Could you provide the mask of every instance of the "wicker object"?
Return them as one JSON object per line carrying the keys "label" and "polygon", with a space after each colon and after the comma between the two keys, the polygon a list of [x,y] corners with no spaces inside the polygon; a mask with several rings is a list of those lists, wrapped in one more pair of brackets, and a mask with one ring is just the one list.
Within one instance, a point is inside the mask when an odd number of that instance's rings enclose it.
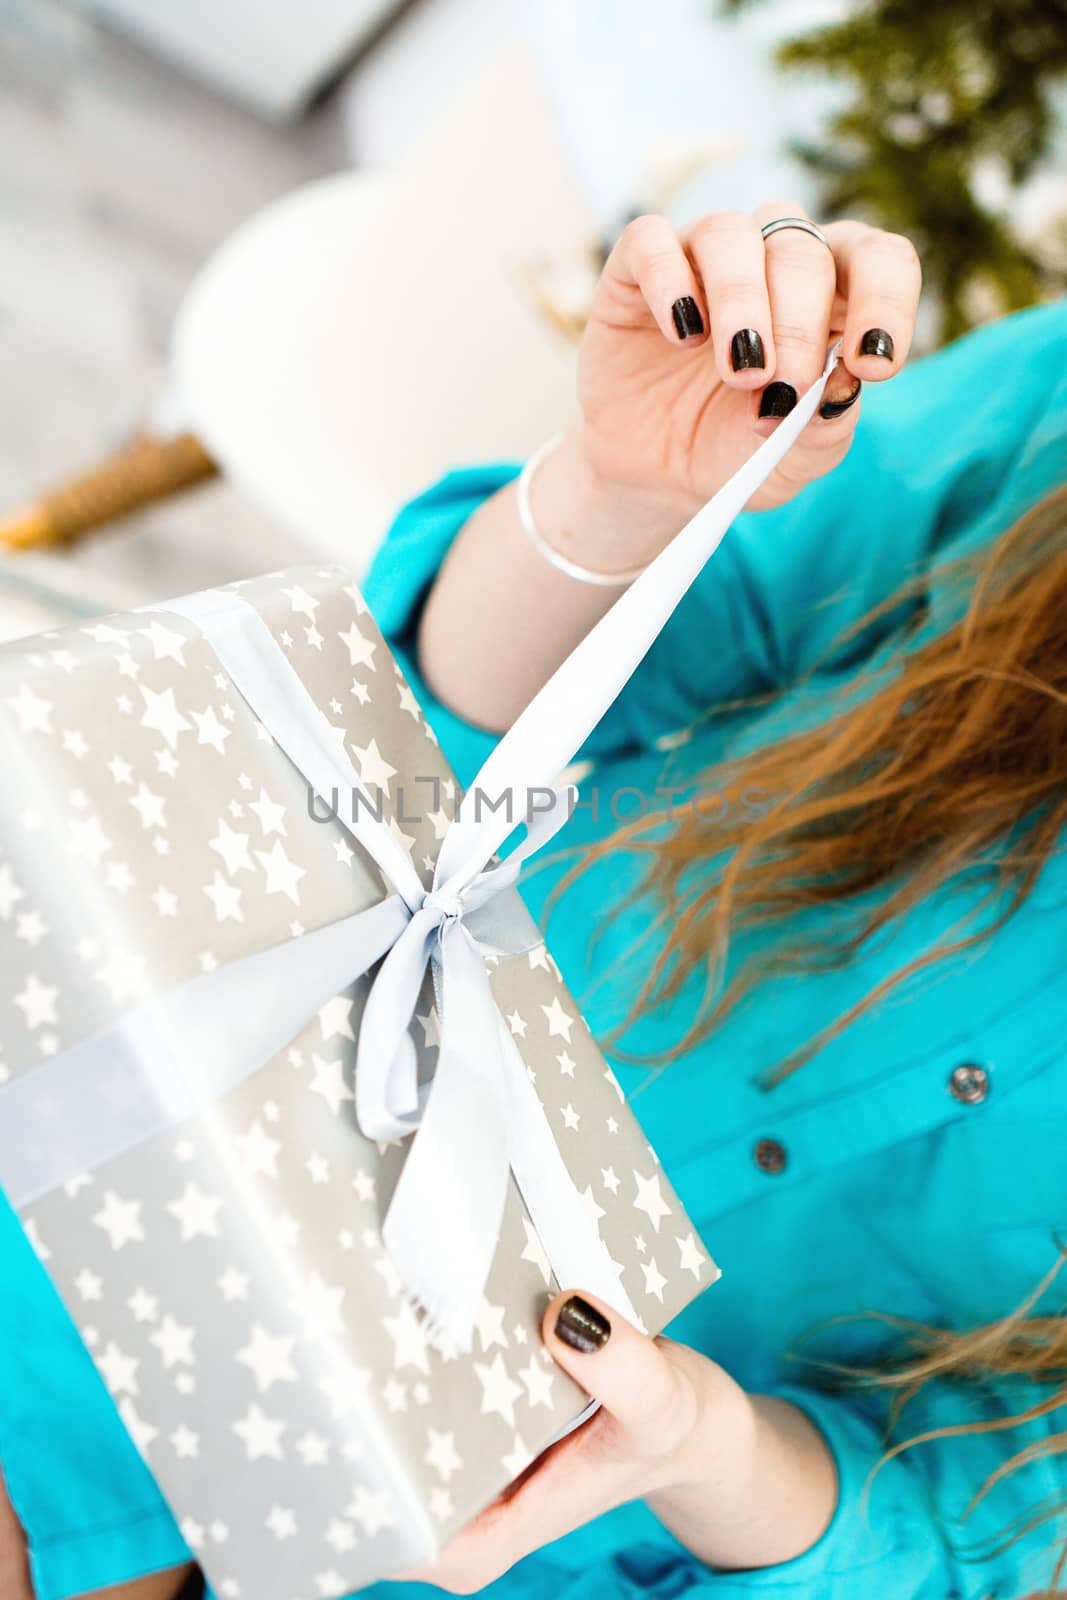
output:
{"label": "wicker object", "polygon": [[0,544],[13,550],[72,543],[148,505],[216,475],[219,467],[194,435],[185,433],[169,438],[140,434],[104,461],[42,495],[36,502],[0,519]]}

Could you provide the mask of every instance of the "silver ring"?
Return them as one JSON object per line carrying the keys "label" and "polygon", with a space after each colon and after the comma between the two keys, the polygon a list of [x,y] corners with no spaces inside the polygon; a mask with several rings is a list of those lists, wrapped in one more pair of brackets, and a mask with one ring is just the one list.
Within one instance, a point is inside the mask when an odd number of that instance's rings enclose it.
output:
{"label": "silver ring", "polygon": [[806,218],[792,217],[784,217],[772,221],[761,227],[761,234],[765,239],[775,232],[784,229],[792,228],[802,230],[811,235],[825,245],[832,252],[830,242],[822,231],[813,223]]}

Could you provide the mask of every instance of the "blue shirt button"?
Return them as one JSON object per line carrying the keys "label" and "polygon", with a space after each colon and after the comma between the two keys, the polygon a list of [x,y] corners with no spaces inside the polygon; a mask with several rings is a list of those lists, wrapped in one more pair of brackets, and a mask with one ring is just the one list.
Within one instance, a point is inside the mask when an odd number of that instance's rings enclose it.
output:
{"label": "blue shirt button", "polygon": [[771,1175],[776,1175],[782,1172],[787,1164],[787,1155],[784,1145],[778,1140],[771,1138],[761,1138],[755,1145],[753,1154],[756,1165],[762,1171]]}
{"label": "blue shirt button", "polygon": [[986,1099],[989,1091],[989,1075],[985,1068],[975,1063],[964,1063],[955,1067],[950,1075],[948,1087],[953,1097],[961,1103],[971,1105],[980,1103]]}

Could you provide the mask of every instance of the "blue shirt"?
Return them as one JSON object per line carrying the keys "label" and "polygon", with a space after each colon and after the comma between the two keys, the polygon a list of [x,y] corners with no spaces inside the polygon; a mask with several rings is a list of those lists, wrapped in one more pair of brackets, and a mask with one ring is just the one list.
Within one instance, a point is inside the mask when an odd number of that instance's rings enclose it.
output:
{"label": "blue shirt", "polygon": [[[1067,863],[1054,856],[1024,907],[979,949],[940,965],[844,1030],[802,1069],[769,1091],[760,1075],[943,937],[967,907],[972,888],[949,889],[915,907],[877,946],[842,970],[766,983],[703,1044],[661,1067],[613,1061],[644,1127],[724,1274],[670,1331],[721,1362],[746,1386],[793,1399],[822,1430],[839,1468],[840,1501],[827,1533],[797,1560],[749,1573],[712,1573],[688,1555],[642,1505],[625,1506],[526,1560],[490,1589],[500,1600],[764,1595],[789,1600],[935,1600],[1025,1595],[1050,1577],[1054,1523],[997,1550],[999,1532],[1067,1488],[1065,1467],[1039,1455],[964,1513],[986,1476],[1023,1445],[1047,1439],[1066,1420],[1061,1410],[1014,1431],[939,1438],[895,1458],[863,1489],[882,1452],[888,1399],[882,1390],[827,1392],[797,1354],[861,1363],[884,1348],[887,1325],[867,1319],[817,1329],[829,1319],[880,1312],[963,1329],[1016,1308],[1053,1264],[1067,1220],[1067,1070],[1061,1048],[1067,1017]],[[602,806],[578,810],[563,842],[598,840],[615,827],[610,795],[692,792],[713,761],[810,725],[865,688],[856,671],[893,672],[903,650],[943,629],[958,613],[959,595],[937,572],[943,558],[986,545],[1067,475],[1067,305],[1059,303],[1010,316],[911,366],[888,386],[868,386],[854,444],[844,463],[777,511],[743,514],[585,750]],[[38,1600],[56,1600],[184,1559],[179,1534],[13,1217],[0,1210],[0,1341],[6,1378],[0,1409],[0,1462],[32,1543]],[[472,511],[516,470],[509,464],[454,472],[399,514],[364,590],[464,783],[494,742],[432,699],[417,670],[412,647],[420,604],[451,541]],[[615,850],[563,893],[546,925],[550,946],[595,1031],[603,1037],[624,1017],[643,964],[649,904],[622,905],[642,866],[630,853]],[[977,1387],[935,1382],[904,1415],[904,1435],[1014,1413],[1052,1392],[1002,1380]],[[691,1018],[696,992],[642,1017],[623,1039],[626,1051],[662,1058]],[[838,635],[915,574],[928,574],[921,613],[913,600],[841,645]],[[951,1093],[955,1068],[980,1065],[991,1088],[973,1105]],[[528,878],[527,900],[539,911],[563,869],[551,860]],[[709,706],[771,692],[773,704],[708,719]],[[783,1146],[784,1170],[765,1171],[753,1154],[763,1138]],[[374,1600],[432,1595],[420,1585],[381,1585]],[[1039,1309],[1058,1312],[1064,1293],[1052,1287]]]}

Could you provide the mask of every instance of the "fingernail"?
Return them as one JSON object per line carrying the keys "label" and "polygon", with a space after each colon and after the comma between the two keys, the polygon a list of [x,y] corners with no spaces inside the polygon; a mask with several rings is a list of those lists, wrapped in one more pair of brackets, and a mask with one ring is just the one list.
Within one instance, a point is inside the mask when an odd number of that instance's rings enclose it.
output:
{"label": "fingernail", "polygon": [[731,344],[731,362],[734,371],[764,368],[765,364],[764,346],[759,331],[752,329],[743,329],[734,334]]}
{"label": "fingernail", "polygon": [[783,418],[795,407],[798,398],[796,389],[788,383],[777,381],[767,386],[762,394],[758,413],[760,418]]}
{"label": "fingernail", "polygon": [[840,399],[824,401],[819,408],[819,416],[830,421],[842,415],[858,400],[862,387],[862,383],[857,381],[852,392]]}
{"label": "fingernail", "polygon": [[610,1324],[603,1315],[580,1296],[571,1296],[563,1305],[558,1314],[555,1329],[556,1336],[564,1343],[581,1353],[591,1353],[603,1347],[608,1341],[611,1331]]}
{"label": "fingernail", "polygon": [[704,322],[699,308],[695,300],[690,296],[684,296],[675,301],[672,307],[672,317],[679,338],[683,340],[689,337],[702,335],[704,331]]}
{"label": "fingernail", "polygon": [[879,356],[892,361],[894,354],[894,343],[892,337],[886,330],[879,328],[868,329],[859,342],[858,351],[859,356]]}

